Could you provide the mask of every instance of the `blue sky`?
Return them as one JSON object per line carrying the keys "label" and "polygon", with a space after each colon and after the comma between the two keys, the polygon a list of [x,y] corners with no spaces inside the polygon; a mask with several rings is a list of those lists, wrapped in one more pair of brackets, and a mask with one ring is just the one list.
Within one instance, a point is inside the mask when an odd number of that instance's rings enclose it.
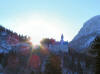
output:
{"label": "blue sky", "polygon": [[28,35],[31,36],[32,40],[32,41],[34,44],[38,44],[41,39],[46,37],[49,38],[55,38],[56,40],[60,40],[60,36],[63,32],[64,36],[64,39],[70,41],[71,41],[78,32],[83,25],[84,21],[85,22],[92,17],[100,14],[100,1],[98,0],[0,0],[0,24],[16,32],[24,35]]}

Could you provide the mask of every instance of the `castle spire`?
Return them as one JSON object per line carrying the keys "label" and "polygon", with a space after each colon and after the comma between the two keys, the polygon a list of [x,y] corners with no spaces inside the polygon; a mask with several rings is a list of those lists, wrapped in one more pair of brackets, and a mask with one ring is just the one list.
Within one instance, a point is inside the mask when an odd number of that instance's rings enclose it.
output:
{"label": "castle spire", "polygon": [[62,46],[64,42],[64,37],[62,33],[61,37],[61,41],[60,42]]}
{"label": "castle spire", "polygon": [[61,38],[61,40],[64,40],[64,37],[62,33]]}

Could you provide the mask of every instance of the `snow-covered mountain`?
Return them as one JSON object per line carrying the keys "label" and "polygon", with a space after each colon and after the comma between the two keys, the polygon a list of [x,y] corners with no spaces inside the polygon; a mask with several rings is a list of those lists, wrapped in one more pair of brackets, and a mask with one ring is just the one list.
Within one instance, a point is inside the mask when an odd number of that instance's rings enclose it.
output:
{"label": "snow-covered mountain", "polygon": [[74,50],[81,52],[79,51],[83,51],[89,47],[91,43],[96,37],[98,35],[100,35],[100,15],[99,15],[97,16],[96,16],[90,19],[85,23],[84,24],[82,28],[81,28],[79,32],[69,44],[69,48],[70,47],[74,49],[76,49]]}

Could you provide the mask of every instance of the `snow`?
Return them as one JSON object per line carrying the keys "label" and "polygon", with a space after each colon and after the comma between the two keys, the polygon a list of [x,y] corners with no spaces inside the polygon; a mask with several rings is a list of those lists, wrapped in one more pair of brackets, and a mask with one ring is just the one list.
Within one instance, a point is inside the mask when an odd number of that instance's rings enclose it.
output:
{"label": "snow", "polygon": [[2,36],[6,36],[7,34],[7,32],[2,32],[1,34]]}
{"label": "snow", "polygon": [[100,15],[98,16],[96,16],[92,18],[85,23],[84,24],[82,28],[80,30],[76,37],[74,38],[75,40],[81,37],[81,36],[85,36],[95,32],[98,33],[96,32],[100,32]]}
{"label": "snow", "polygon": [[82,50],[89,47],[91,43],[95,38],[97,35],[100,35],[100,15],[96,16],[90,19],[86,22],[85,22],[83,26],[80,30],[79,32],[69,44],[69,46],[74,48],[75,49],[80,52]]}
{"label": "snow", "polygon": [[84,47],[88,47],[91,43],[92,42],[93,42],[96,37],[92,37],[85,43]]}
{"label": "snow", "polygon": [[0,53],[3,53],[3,49],[0,49]]}

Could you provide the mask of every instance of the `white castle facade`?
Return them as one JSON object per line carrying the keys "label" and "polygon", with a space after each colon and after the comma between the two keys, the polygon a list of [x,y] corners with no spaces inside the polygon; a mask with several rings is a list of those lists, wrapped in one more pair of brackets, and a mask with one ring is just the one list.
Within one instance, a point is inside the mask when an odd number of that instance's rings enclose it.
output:
{"label": "white castle facade", "polygon": [[64,37],[62,33],[61,38],[61,40],[56,42],[54,43],[56,44],[50,44],[48,48],[49,51],[54,52],[68,52],[68,41],[64,41]]}

